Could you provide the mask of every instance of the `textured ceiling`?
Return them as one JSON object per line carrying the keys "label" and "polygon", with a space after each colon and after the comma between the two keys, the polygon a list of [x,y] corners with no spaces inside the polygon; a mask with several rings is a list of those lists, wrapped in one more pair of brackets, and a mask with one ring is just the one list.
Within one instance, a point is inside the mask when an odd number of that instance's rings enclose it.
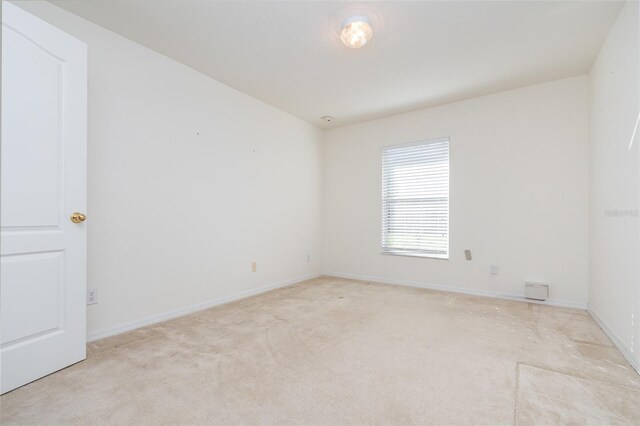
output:
{"label": "textured ceiling", "polygon": [[[367,2],[319,1],[109,0],[53,0],[55,4],[189,66],[245,93],[321,127],[328,128],[556,79],[587,73],[606,37],[621,6],[621,2],[605,1],[448,1],[444,2],[410,1]],[[374,32],[372,42],[360,49],[350,49],[341,44],[339,33],[342,21],[351,15],[366,15],[371,19]],[[325,123],[319,118],[325,115],[336,117],[332,123]]]}

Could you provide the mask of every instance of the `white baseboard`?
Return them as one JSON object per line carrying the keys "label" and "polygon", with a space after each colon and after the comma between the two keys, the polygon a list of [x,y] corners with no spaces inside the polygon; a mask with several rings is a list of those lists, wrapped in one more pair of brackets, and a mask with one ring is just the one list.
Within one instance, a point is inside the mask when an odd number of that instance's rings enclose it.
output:
{"label": "white baseboard", "polygon": [[405,280],[392,280],[384,278],[368,276],[356,274],[333,272],[325,272],[324,275],[329,276],[367,281],[387,284],[398,285],[428,289],[451,292],[479,296],[489,297],[514,301],[578,309],[585,310],[588,305],[557,299],[549,299],[546,301],[537,301],[529,299],[525,299],[522,295],[498,292],[486,290],[478,290],[460,287],[432,284],[421,282]]}
{"label": "white baseboard", "polygon": [[635,370],[640,374],[640,358],[637,354],[633,354],[628,346],[623,339],[621,339],[603,319],[601,315],[594,311],[593,308],[589,307],[588,311],[590,315],[619,350]]}
{"label": "white baseboard", "polygon": [[321,272],[298,277],[291,279],[224,297],[203,302],[151,316],[129,323],[94,331],[87,334],[87,342],[90,342],[119,334],[139,328],[176,318],[216,306],[232,302],[272,290],[321,276]]}

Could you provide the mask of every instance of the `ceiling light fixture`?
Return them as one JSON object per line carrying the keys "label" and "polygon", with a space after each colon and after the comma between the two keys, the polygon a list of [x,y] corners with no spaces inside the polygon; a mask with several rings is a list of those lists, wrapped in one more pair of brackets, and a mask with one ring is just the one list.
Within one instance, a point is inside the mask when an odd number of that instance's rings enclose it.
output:
{"label": "ceiling light fixture", "polygon": [[373,32],[368,19],[362,16],[354,16],[344,21],[341,36],[343,43],[350,48],[359,48],[365,45],[371,38]]}

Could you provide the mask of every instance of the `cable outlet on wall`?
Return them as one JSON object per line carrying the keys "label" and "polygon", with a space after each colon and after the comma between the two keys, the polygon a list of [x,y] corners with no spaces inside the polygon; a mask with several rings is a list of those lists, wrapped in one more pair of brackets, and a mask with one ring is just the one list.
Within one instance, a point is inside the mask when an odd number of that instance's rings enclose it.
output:
{"label": "cable outlet on wall", "polygon": [[490,274],[493,275],[499,275],[499,265],[492,264],[491,266],[490,264]]}
{"label": "cable outlet on wall", "polygon": [[256,272],[257,270],[257,264],[255,261],[251,263],[251,272]]}
{"label": "cable outlet on wall", "polygon": [[94,289],[88,289],[87,294],[87,300],[86,304],[89,305],[97,304],[98,303],[97,298],[97,289],[93,288]]}

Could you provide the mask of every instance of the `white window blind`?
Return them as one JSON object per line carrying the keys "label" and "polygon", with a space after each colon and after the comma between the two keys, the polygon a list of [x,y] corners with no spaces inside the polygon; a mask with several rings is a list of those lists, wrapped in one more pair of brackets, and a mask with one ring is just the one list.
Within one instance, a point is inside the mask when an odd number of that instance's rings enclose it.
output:
{"label": "white window blind", "polygon": [[382,249],[384,254],[399,254],[429,257],[448,258],[449,234],[449,141],[447,137],[418,143],[385,147],[382,152]]}

